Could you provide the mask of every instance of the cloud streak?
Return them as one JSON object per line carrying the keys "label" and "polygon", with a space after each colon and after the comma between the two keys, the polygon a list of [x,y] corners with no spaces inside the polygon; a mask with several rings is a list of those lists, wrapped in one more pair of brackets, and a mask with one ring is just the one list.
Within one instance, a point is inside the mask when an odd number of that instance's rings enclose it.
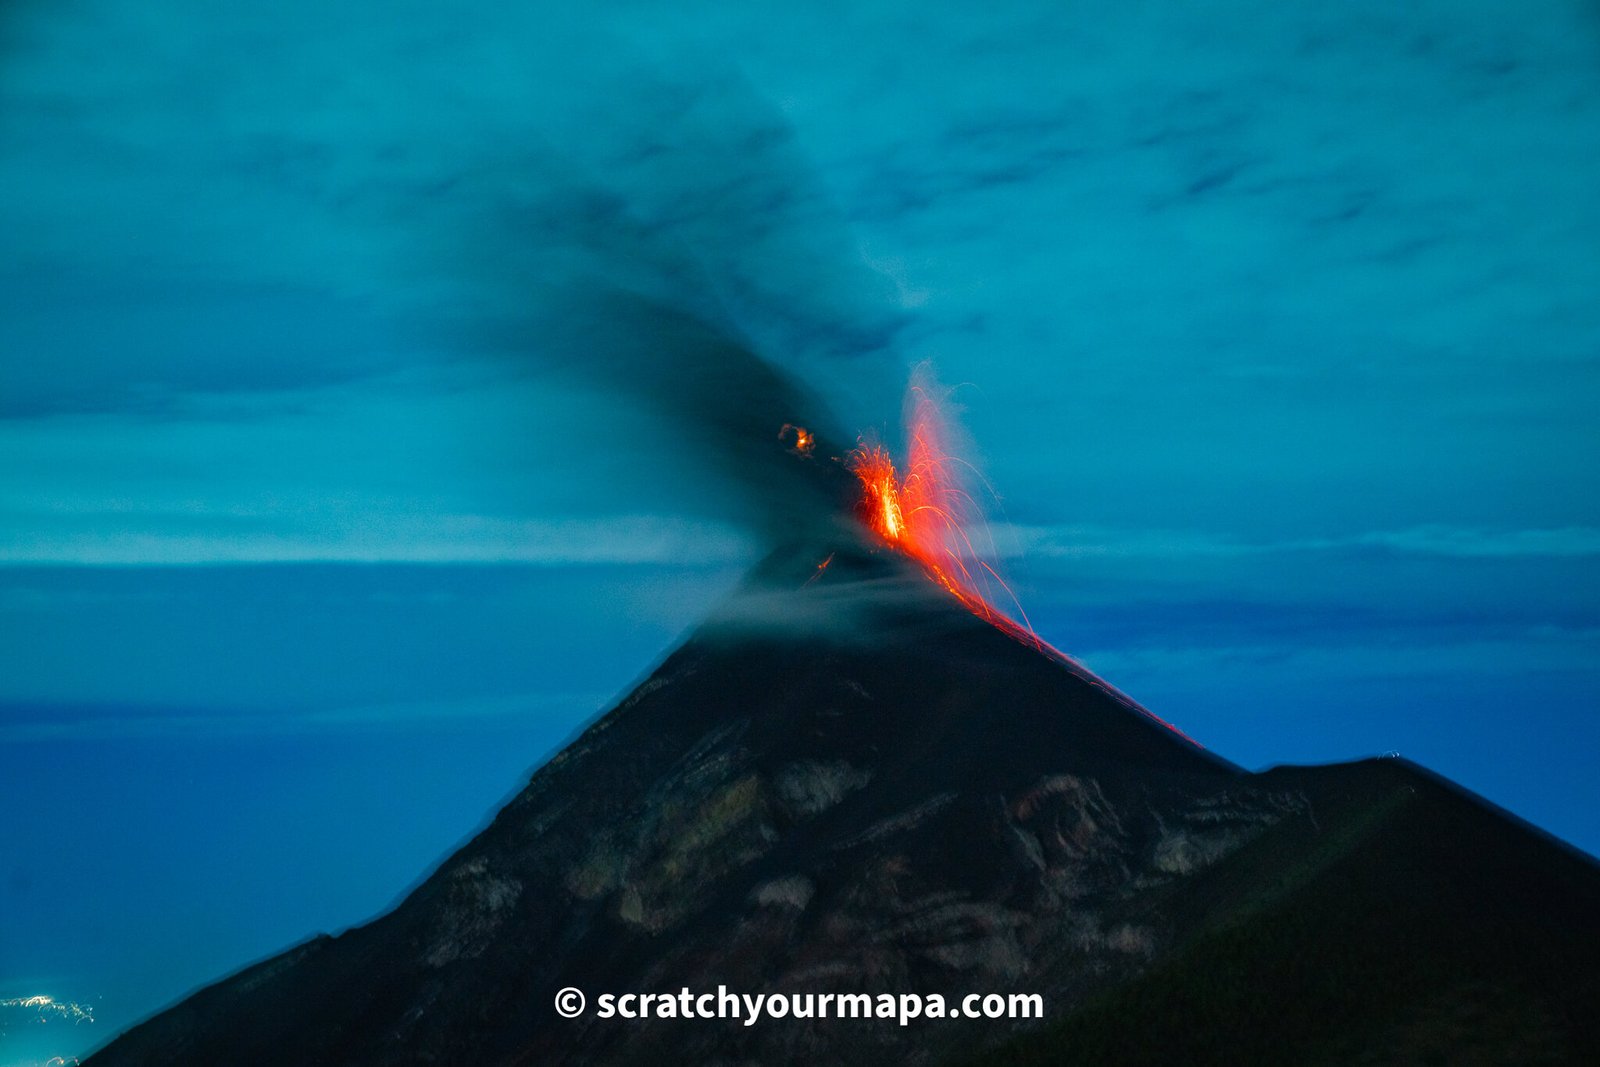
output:
{"label": "cloud streak", "polygon": [[469,722],[483,726],[498,720],[523,728],[531,718],[546,717],[564,723],[599,711],[613,695],[601,692],[553,692],[545,690],[469,699],[362,704],[303,711],[231,711],[199,708],[114,705],[18,704],[0,702],[0,744],[84,740],[190,737],[225,738],[254,737],[291,737],[335,731],[400,730],[443,726],[458,730]]}
{"label": "cloud streak", "polygon": [[1583,559],[1600,555],[1600,528],[1585,526],[1518,529],[1424,525],[1396,530],[1369,531],[1339,536],[1250,541],[1199,531],[1167,530],[1117,530],[1076,526],[1042,527],[1011,526],[1000,529],[997,541],[1007,555],[1052,558],[1238,558],[1287,554],[1335,554],[1368,553],[1464,560],[1525,559]]}
{"label": "cloud streak", "polygon": [[625,515],[586,519],[518,519],[478,515],[416,515],[378,520],[357,514],[332,523],[294,522],[259,515],[247,523],[210,520],[202,533],[183,533],[159,515],[150,517],[153,530],[128,529],[127,515],[79,514],[67,529],[54,529],[0,542],[0,564],[167,565],[334,562],[459,563],[514,563],[561,566],[670,564],[679,567],[715,567],[750,562],[756,547],[735,527],[672,516]]}

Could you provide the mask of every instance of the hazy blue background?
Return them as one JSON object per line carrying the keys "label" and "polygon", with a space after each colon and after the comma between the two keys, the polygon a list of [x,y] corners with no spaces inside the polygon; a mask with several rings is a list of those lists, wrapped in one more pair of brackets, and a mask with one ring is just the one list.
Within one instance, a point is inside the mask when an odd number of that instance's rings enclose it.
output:
{"label": "hazy blue background", "polygon": [[604,358],[559,334],[570,283],[596,264],[542,251],[613,217],[571,190],[604,185],[647,234],[686,235],[701,269],[689,281],[855,424],[892,427],[903,366],[930,358],[956,393],[1004,512],[1007,566],[1038,630],[1216,750],[1250,767],[1403,751],[1591,851],[1600,850],[1600,441],[1600,13],[1592,3],[985,2],[963,15],[930,4],[610,4],[580,20],[554,5],[287,5],[224,17],[209,2],[30,1],[0,15],[0,991],[0,999],[40,993],[95,1006],[94,1025],[44,1024],[0,1006],[0,1067],[82,1050],[189,988],[316,931],[337,929],[378,912],[521,783],[530,767],[671,647],[759,551],[733,495],[631,401],[539,361]]}

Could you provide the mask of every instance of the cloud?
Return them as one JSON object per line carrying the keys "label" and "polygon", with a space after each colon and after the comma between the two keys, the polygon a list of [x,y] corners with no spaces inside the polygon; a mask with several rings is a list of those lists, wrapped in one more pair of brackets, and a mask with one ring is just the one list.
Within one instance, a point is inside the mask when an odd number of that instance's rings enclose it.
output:
{"label": "cloud", "polygon": [[0,743],[121,738],[212,737],[270,737],[332,731],[411,728],[442,724],[460,726],[464,719],[497,720],[524,725],[534,716],[565,723],[599,711],[612,696],[606,693],[533,691],[476,698],[360,704],[311,710],[229,711],[190,707],[9,703],[0,701]]}
{"label": "cloud", "polygon": [[[666,417],[742,441],[800,395],[833,411],[842,438],[893,415],[898,357],[935,359],[944,378],[983,386],[968,421],[1018,519],[1158,527],[1172,515],[1219,533],[1194,553],[1250,552],[1336,507],[1339,528],[1408,532],[1424,523],[1591,527],[1595,247],[1600,220],[1585,159],[1600,142],[1593,81],[1594,13],[1575,5],[1512,20],[1489,3],[1349,4],[1314,10],[1235,0],[1196,10],[999,3],[974,14],[871,2],[840,12],[760,4],[682,12],[646,3],[568,22],[542,9],[344,7],[334,23],[305,1],[244,14],[184,0],[154,10],[128,0],[84,0],[67,19],[57,4],[11,4],[0,18],[0,103],[6,110],[0,225],[17,254],[0,290],[0,313],[22,353],[0,367],[0,405],[41,438],[66,411],[133,411],[147,424],[197,418],[194,393],[272,394],[287,408],[335,384],[383,389],[396,374],[447,404],[456,372],[493,354],[506,389],[535,383],[521,420],[542,437],[566,404],[549,379],[583,377],[621,419],[653,389]],[[747,369],[772,368],[757,404],[708,416],[694,403],[722,393],[714,370],[673,397],[660,365],[704,341]],[[613,427],[597,416],[558,460],[526,473],[524,484],[589,481],[594,496],[531,512],[592,512],[614,484]],[[689,459],[758,489],[780,467],[700,438],[683,441]],[[334,456],[301,467],[307,487],[370,500],[381,473]],[[97,472],[73,451],[35,459],[68,495]],[[633,510],[665,510],[685,463],[667,451],[658,463],[633,464],[665,489]],[[117,471],[127,496],[164,491],[183,462]],[[444,497],[479,474],[432,465],[423,496]],[[1466,553],[1415,536],[1367,551]],[[454,515],[517,511],[504,500],[449,501]],[[446,428],[430,424],[412,437],[448,443]],[[229,472],[241,493],[258,472]]]}
{"label": "cloud", "polygon": [[1284,554],[1347,553],[1373,553],[1453,559],[1577,559],[1600,556],[1600,528],[1586,526],[1516,529],[1424,525],[1399,530],[1371,531],[1332,537],[1320,537],[1251,542],[1200,531],[1164,530],[1117,530],[1083,527],[1000,527],[997,544],[1013,546],[1007,554],[1051,558],[1238,558]]}
{"label": "cloud", "polygon": [[[1,205],[30,264],[8,291],[23,357],[0,369],[0,412],[29,422],[76,413],[125,412],[153,421],[195,418],[196,395],[312,395],[346,385],[384,390],[399,376],[442,390],[465,364],[526,392],[530,426],[579,390],[598,415],[565,442],[582,459],[637,450],[614,431],[647,417],[654,436],[649,478],[682,485],[686,511],[698,511],[693,481],[711,472],[743,509],[718,513],[779,538],[834,518],[849,480],[833,464],[796,462],[777,438],[786,422],[808,426],[834,455],[849,449],[858,428],[894,417],[901,375],[893,344],[905,321],[901,286],[872,267],[780,109],[732,65],[700,54],[647,59],[625,31],[496,16],[496,33],[439,34],[436,16],[394,21],[373,8],[334,28],[306,7],[263,22],[226,20],[203,6],[151,16],[117,0],[90,1],[81,19],[49,21],[34,13],[35,47],[0,82],[20,128],[0,167],[16,175],[24,203]],[[284,550],[247,533],[230,558],[345,558],[351,550],[319,541]],[[113,58],[79,81],[64,75],[74,56],[122,41]],[[248,38],[249,64],[201,43],[222,30]],[[228,551],[181,541],[174,533],[148,548],[193,559]],[[118,531],[98,555],[127,559],[142,543]],[[455,557],[439,544],[420,544],[402,558]],[[597,483],[588,510],[615,511]],[[522,558],[493,543],[473,558]]]}
{"label": "cloud", "polygon": [[588,519],[515,519],[478,515],[377,516],[359,513],[339,515],[330,522],[233,515],[234,523],[213,520],[206,532],[186,533],[156,515],[152,531],[127,530],[127,516],[79,515],[69,528],[40,530],[0,543],[0,564],[148,565],[311,562],[478,563],[516,563],[562,566],[609,564],[668,564],[679,567],[716,567],[750,561],[755,548],[736,528],[672,516],[628,515]]}
{"label": "cloud", "polygon": [[1378,548],[1405,554],[1428,555],[1467,559],[1478,558],[1580,558],[1600,555],[1600,528],[1577,526],[1541,529],[1499,530],[1430,526],[1423,526],[1404,530],[1366,534],[1354,539],[1359,546]]}
{"label": "cloud", "polygon": [[1513,686],[1515,679],[1547,674],[1588,677],[1588,667],[1600,646],[1600,627],[1566,631],[1537,628],[1500,633],[1439,633],[1426,630],[1356,630],[1339,639],[1317,644],[1288,644],[1262,633],[1250,644],[1166,643],[1135,647],[1085,649],[1078,657],[1090,668],[1112,679],[1137,679],[1137,686],[1166,686],[1181,678],[1248,677],[1255,684],[1282,681],[1290,692],[1331,683],[1352,686],[1362,680],[1470,677]]}

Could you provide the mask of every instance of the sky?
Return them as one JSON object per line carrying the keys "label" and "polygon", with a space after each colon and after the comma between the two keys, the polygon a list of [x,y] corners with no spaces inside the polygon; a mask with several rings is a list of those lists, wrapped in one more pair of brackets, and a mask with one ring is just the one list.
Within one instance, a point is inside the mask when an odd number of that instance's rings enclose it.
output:
{"label": "sky", "polygon": [[[928,360],[951,395],[986,481],[1005,570],[1039,633],[1220,753],[1250,768],[1402,752],[1591,852],[1600,851],[1600,447],[1600,8],[1589,2],[1168,3],[996,1],[967,12],[907,3],[531,5],[289,2],[257,13],[186,0],[19,0],[0,15],[0,805],[0,1067],[79,1053],[191,988],[320,930],[338,930],[380,912],[486,818],[570,732],[630,687],[729,590],[797,507],[727,444],[783,403],[893,442],[908,369]],[[700,354],[709,335],[745,375],[774,368],[791,386],[755,404]],[[40,994],[94,1009],[92,1022],[7,1003]]]}

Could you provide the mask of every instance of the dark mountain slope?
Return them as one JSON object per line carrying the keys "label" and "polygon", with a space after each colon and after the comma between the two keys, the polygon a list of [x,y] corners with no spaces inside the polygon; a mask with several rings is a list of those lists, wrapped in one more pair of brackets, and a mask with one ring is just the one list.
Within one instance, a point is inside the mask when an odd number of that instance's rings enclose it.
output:
{"label": "dark mountain slope", "polygon": [[[1043,994],[1049,1020],[1133,978],[1126,996],[1208,995],[1209,950],[1244,977],[1261,970],[1275,985],[1258,995],[1293,1001],[1295,983],[1322,998],[1317,975],[1357,982],[1367,954],[1428,950],[1450,939],[1427,932],[1480,924],[1535,971],[1546,956],[1537,932],[1595,897],[1594,871],[1524,829],[1482,811],[1444,818],[1460,798],[1396,764],[1249,774],[1194,747],[1086,673],[974,618],[897,555],[852,549],[775,555],[748,586],[640,686],[540,770],[491,823],[387,916],[334,938],[321,937],[203,990],[112,1042],[93,1064],[932,1063],[1001,1041],[1028,1024],[1006,1021],[736,1021],[595,1019],[597,993],[1023,993]],[[1223,971],[1195,1027],[1249,1025],[1250,991]],[[1107,1014],[1089,1012],[1039,1040],[1118,1043]],[[1378,1031],[1353,1029],[1336,1013],[1329,1024],[1294,1016],[1313,1051],[1344,1034],[1359,1042]],[[1390,997],[1427,1014],[1433,971],[1400,977]],[[567,985],[590,994],[591,1013],[561,1020],[553,994]],[[1504,895],[1519,871],[1539,874],[1537,902]],[[1405,935],[1430,939],[1407,951],[1381,916],[1405,917]],[[1557,1040],[1584,1041],[1550,1000]],[[1566,947],[1573,960],[1597,958],[1583,940]],[[1047,1057],[1054,1043],[1012,1050]]]}
{"label": "dark mountain slope", "polygon": [[1168,958],[1062,1020],[972,1061],[989,1067],[1060,1064],[1600,1064],[1600,873],[1593,861],[1421,768],[1397,759],[1336,766],[1274,769],[1258,779],[1303,795],[1312,803],[1307,817],[1285,820],[1187,886],[1180,899],[1150,903],[1187,916],[1178,923],[1197,932]]}

